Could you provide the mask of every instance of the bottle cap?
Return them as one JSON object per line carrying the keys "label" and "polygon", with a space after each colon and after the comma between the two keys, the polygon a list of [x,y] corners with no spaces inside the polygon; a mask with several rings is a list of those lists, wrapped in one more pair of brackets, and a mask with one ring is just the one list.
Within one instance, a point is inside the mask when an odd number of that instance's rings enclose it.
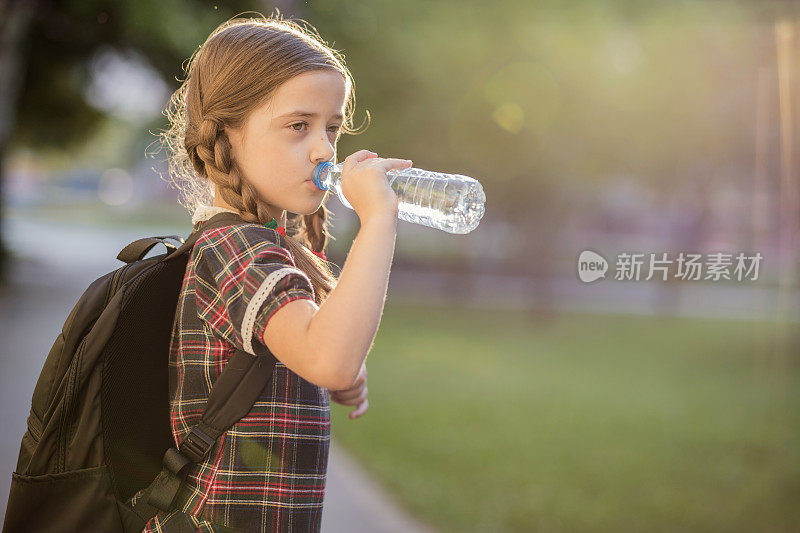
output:
{"label": "bottle cap", "polygon": [[321,180],[321,176],[326,172],[332,167],[334,166],[331,162],[327,161],[318,164],[315,168],[313,174],[312,179],[314,183],[319,189],[324,190],[328,189],[322,185]]}

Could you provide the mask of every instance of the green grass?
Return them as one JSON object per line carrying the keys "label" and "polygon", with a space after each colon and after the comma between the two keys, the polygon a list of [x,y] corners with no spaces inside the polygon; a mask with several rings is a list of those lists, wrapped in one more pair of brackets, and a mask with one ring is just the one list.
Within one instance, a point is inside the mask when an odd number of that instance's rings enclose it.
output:
{"label": "green grass", "polygon": [[773,346],[773,324],[689,319],[584,315],[564,315],[547,322],[514,311],[474,311],[387,305],[375,345],[368,359],[370,410],[355,422],[346,418],[352,409],[333,404],[332,432],[412,513],[441,531],[795,531],[800,529],[800,373],[797,348],[783,360]]}

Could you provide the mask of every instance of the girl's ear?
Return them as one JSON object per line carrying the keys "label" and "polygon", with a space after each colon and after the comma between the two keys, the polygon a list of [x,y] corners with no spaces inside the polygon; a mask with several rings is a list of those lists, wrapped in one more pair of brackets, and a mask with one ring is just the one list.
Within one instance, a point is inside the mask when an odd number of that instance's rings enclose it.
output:
{"label": "girl's ear", "polygon": [[222,125],[222,130],[230,139],[232,135],[233,136],[237,135],[241,135],[241,131],[239,128],[235,128],[227,124]]}
{"label": "girl's ear", "polygon": [[233,128],[227,125],[222,126],[222,130],[229,141],[232,149],[232,154],[239,151],[238,150],[241,143],[241,132],[239,129]]}

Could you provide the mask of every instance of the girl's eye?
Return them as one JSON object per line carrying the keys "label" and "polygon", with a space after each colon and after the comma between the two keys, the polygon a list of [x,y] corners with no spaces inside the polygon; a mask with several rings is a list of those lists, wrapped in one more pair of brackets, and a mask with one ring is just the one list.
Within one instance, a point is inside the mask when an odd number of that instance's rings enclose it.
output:
{"label": "girl's eye", "polygon": [[[289,127],[298,132],[302,131],[302,129],[296,129],[295,126],[307,126],[307,122],[300,122],[290,125]],[[333,129],[333,133],[338,132],[340,126],[330,126],[332,127],[328,129]]]}

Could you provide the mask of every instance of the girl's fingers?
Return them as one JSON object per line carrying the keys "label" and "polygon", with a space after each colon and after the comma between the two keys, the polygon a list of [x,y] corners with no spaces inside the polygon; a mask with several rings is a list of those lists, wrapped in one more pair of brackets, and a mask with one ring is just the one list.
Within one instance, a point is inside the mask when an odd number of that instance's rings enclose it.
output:
{"label": "girl's fingers", "polygon": [[366,377],[359,377],[353,384],[350,388],[338,390],[333,392],[338,395],[350,395],[354,392],[358,392],[362,390],[366,383]]}
{"label": "girl's fingers", "polygon": [[353,153],[345,158],[343,162],[343,169],[349,169],[355,165],[364,161],[377,157],[377,154],[366,149],[364,149]]}
{"label": "girl's fingers", "polygon": [[363,415],[367,410],[369,405],[367,399],[365,399],[362,404],[360,404],[358,408],[352,412],[351,412],[349,416],[351,419],[355,419]]}
{"label": "girl's fingers", "polygon": [[367,397],[368,390],[366,387],[362,390],[356,391],[356,393],[349,395],[345,397],[339,394],[332,396],[335,402],[344,405],[356,405]]}
{"label": "girl's fingers", "polygon": [[344,397],[340,395],[332,396],[333,401],[342,405],[356,405],[358,402],[359,395],[355,396],[348,397]]}
{"label": "girl's fingers", "polygon": [[348,401],[353,399],[359,397],[362,391],[362,387],[354,390],[348,391],[340,391],[335,393],[336,399],[342,401]]}
{"label": "girl's fingers", "polygon": [[362,366],[362,368],[357,379],[349,388],[336,391],[332,391],[338,395],[350,395],[355,392],[360,392],[365,384],[367,379],[367,371],[365,366]]}
{"label": "girl's fingers", "polygon": [[404,168],[409,167],[413,165],[413,161],[405,159],[391,158],[387,158],[385,159],[380,159],[372,164],[380,166],[386,170],[390,170],[396,168]]}
{"label": "girl's fingers", "polygon": [[362,161],[368,158],[377,156],[377,154],[366,149],[362,149],[352,154],[345,159],[349,159],[355,161],[355,162]]}

